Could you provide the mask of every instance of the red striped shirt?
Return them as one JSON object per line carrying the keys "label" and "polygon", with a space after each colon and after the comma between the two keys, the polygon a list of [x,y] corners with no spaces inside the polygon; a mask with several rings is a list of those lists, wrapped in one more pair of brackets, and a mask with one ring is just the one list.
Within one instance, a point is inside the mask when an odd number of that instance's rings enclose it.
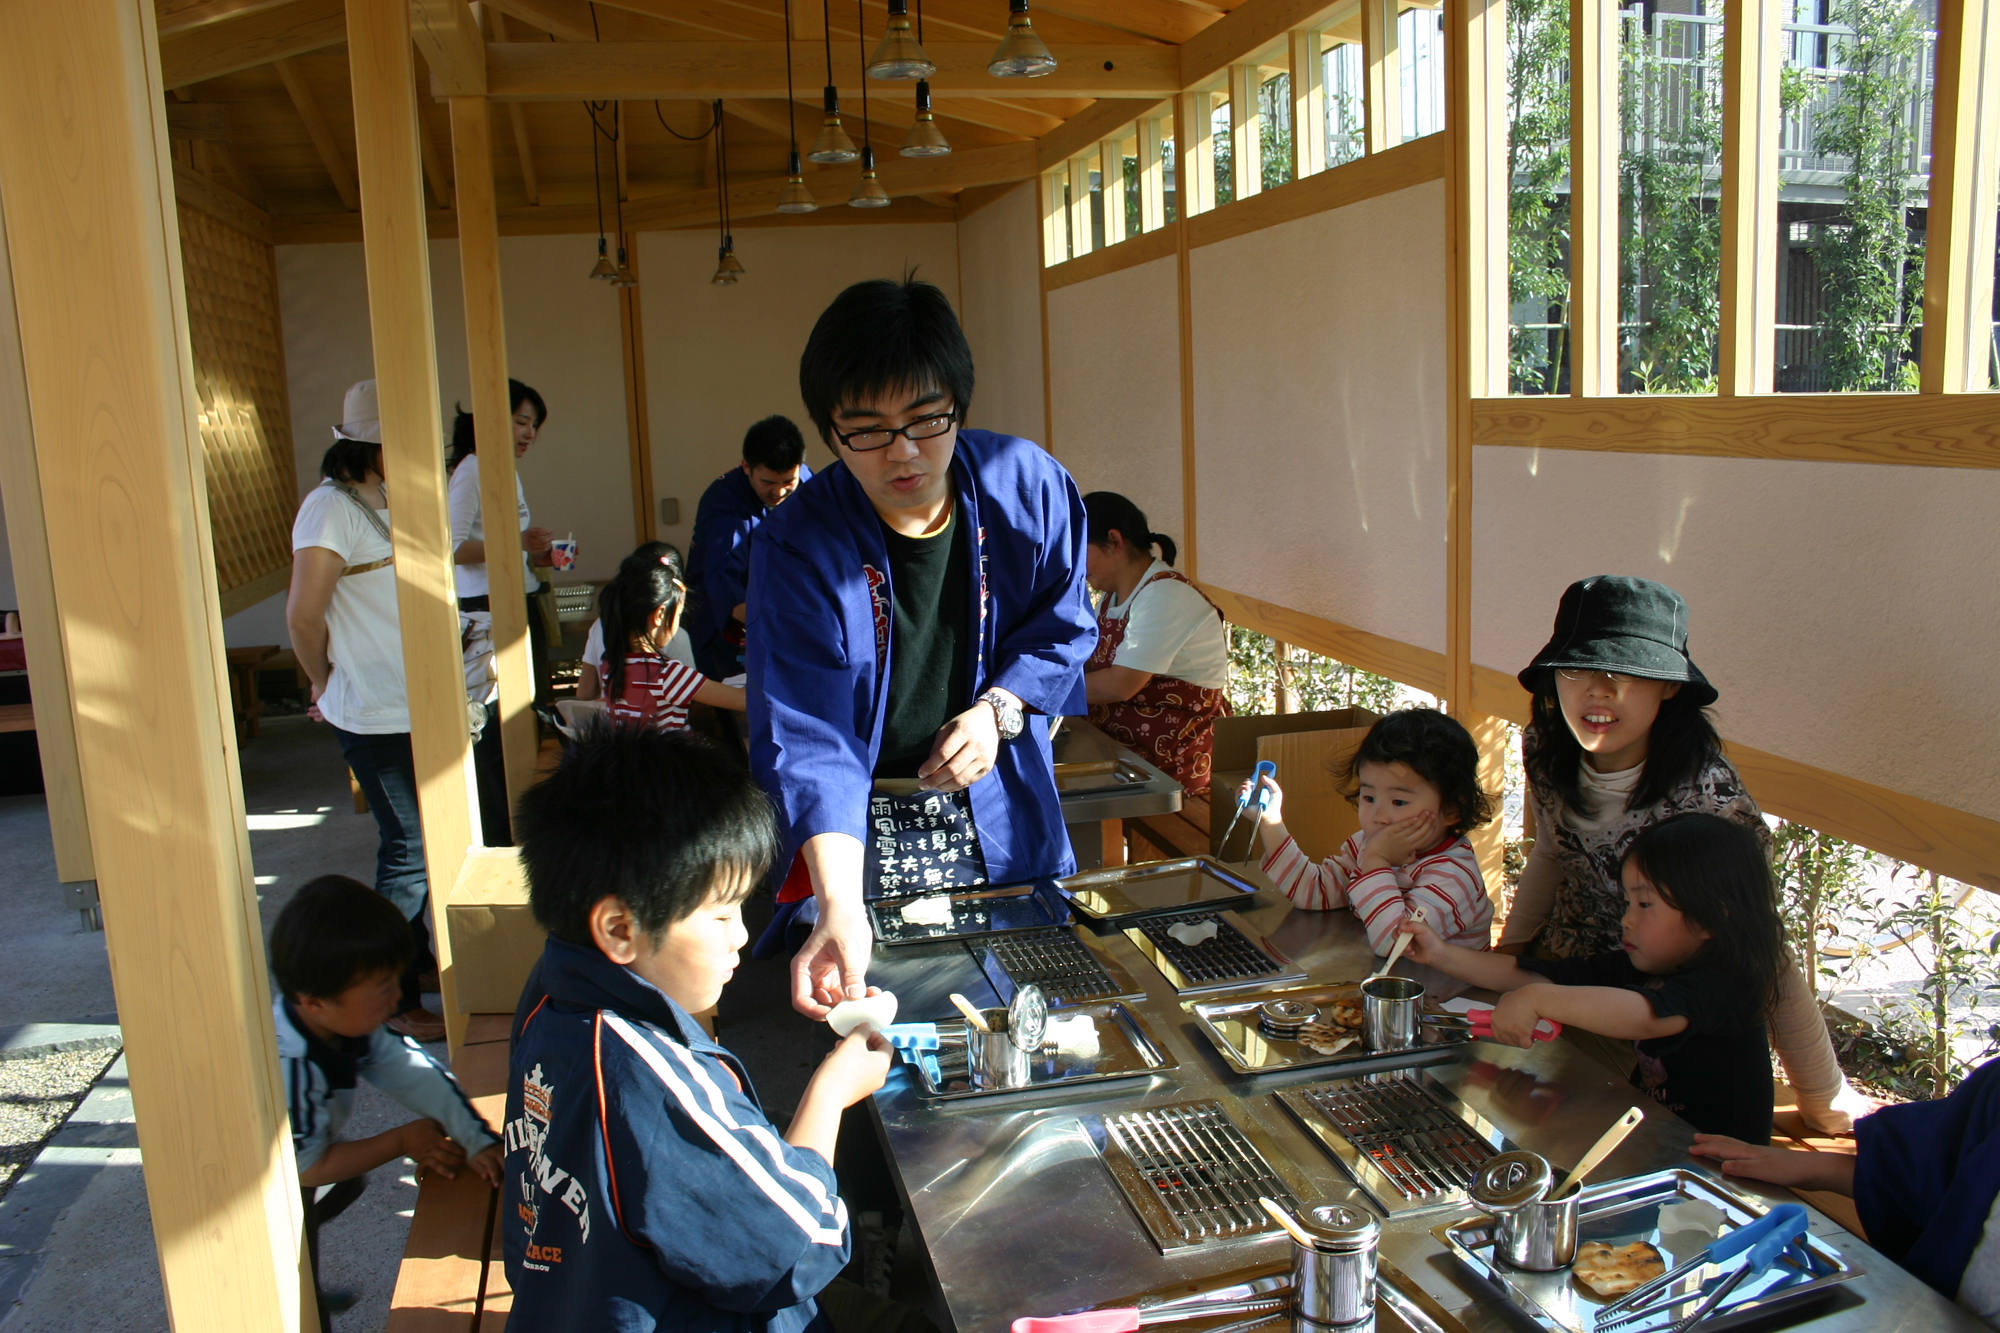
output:
{"label": "red striped shirt", "polygon": [[1408,865],[1360,872],[1358,863],[1366,837],[1357,831],[1335,856],[1314,865],[1290,836],[1265,858],[1262,869],[1296,905],[1313,911],[1353,907],[1378,955],[1387,953],[1395,940],[1397,925],[1412,908],[1423,908],[1427,922],[1446,942],[1480,950],[1489,947],[1493,913],[1474,850],[1464,837],[1454,838],[1413,859]]}
{"label": "red striped shirt", "polygon": [[702,674],[672,659],[654,655],[627,655],[623,660],[624,686],[616,699],[606,700],[606,717],[615,724],[646,727],[661,731],[688,730],[688,705],[706,679]]}

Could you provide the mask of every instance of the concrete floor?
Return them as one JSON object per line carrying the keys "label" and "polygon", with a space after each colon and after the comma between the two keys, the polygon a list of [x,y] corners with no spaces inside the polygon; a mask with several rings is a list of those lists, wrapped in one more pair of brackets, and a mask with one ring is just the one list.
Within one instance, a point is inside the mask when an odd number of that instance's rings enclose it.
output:
{"label": "concrete floor", "polygon": [[[121,1058],[37,1163],[43,1183],[33,1192],[25,1182],[0,1203],[0,1257],[33,1265],[11,1308],[0,1308],[0,1333],[63,1333],[86,1328],[148,1333],[168,1327]],[[372,883],[376,836],[372,817],[354,814],[338,746],[330,730],[301,717],[266,718],[260,735],[241,749],[246,816],[265,930],[294,890],[318,874],[341,873]],[[0,934],[0,1026],[106,1017],[115,1013],[103,933],[87,933],[59,898],[45,808],[39,797],[0,799],[0,916],[10,927]],[[831,1036],[790,1009],[787,970],[781,961],[759,963],[746,958],[721,1004],[719,1037],[744,1059],[767,1111],[781,1125],[787,1121]],[[416,1195],[411,1166],[400,1160],[373,1171],[364,1196],[321,1234],[325,1286],[355,1293],[356,1304],[333,1320],[335,1333],[370,1333],[383,1327]],[[346,1136],[365,1138],[410,1118],[408,1112],[363,1083]],[[896,1295],[924,1303],[922,1269],[906,1236]],[[7,1255],[9,1226],[29,1203],[53,1213],[26,1228],[40,1239]],[[761,930],[769,902],[759,901],[750,910],[752,940]]]}

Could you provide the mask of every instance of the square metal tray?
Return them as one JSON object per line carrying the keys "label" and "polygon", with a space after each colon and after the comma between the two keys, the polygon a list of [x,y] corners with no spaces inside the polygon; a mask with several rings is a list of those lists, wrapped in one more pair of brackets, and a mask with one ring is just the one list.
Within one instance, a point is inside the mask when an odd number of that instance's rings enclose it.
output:
{"label": "square metal tray", "polygon": [[1110,791],[1151,782],[1151,774],[1127,760],[1108,759],[1053,764],[1053,772],[1059,796],[1065,796]]}
{"label": "square metal tray", "polygon": [[[1243,1074],[1259,1074],[1294,1069],[1390,1059],[1392,1054],[1367,1050],[1360,1042],[1333,1055],[1319,1054],[1298,1041],[1268,1037],[1258,1027],[1258,1008],[1276,998],[1296,999],[1326,1009],[1336,1001],[1360,1002],[1360,981],[1267,990],[1223,999],[1184,1001],[1181,1007],[1193,1015],[1199,1028],[1234,1071]],[[1414,1058],[1441,1048],[1465,1044],[1471,1037],[1463,1030],[1425,1025],[1420,1028],[1420,1046],[1402,1054]],[[1440,1004],[1426,1002],[1426,1013],[1449,1013]]]}
{"label": "square metal tray", "polygon": [[1032,1061],[1031,1083],[1023,1088],[974,1089],[968,1074],[964,1021],[940,1021],[936,1076],[921,1060],[912,1066],[919,1095],[927,1100],[946,1101],[1022,1095],[1100,1082],[1148,1076],[1178,1066],[1174,1058],[1147,1028],[1142,1018],[1122,1002],[1075,1006],[1058,1011],[1057,1018],[1087,1015],[1093,1019],[1101,1050],[1093,1058],[1064,1054],[1048,1046]]}
{"label": "square metal tray", "polygon": [[[887,947],[931,943],[1067,924],[1071,917],[1065,899],[1046,882],[998,887],[971,887],[942,894],[922,894],[873,900],[865,906],[876,939]],[[916,924],[903,919],[902,909],[919,901],[947,895],[952,905],[952,921],[942,924]]]}
{"label": "square metal tray", "polygon": [[[1584,1188],[1577,1231],[1580,1239],[1622,1244],[1641,1239],[1659,1247],[1669,1268],[1699,1250],[1684,1244],[1679,1255],[1663,1244],[1657,1223],[1660,1205],[1681,1197],[1710,1203],[1722,1211],[1725,1227],[1742,1226],[1764,1215],[1769,1207],[1723,1183],[1684,1167]],[[1598,1310],[1610,1302],[1590,1294],[1573,1281],[1569,1272],[1533,1273],[1511,1268],[1495,1255],[1492,1217],[1482,1214],[1437,1225],[1431,1233],[1463,1263],[1493,1284],[1510,1303],[1551,1333],[1594,1333]],[[1809,1232],[1763,1275],[1746,1280],[1726,1302],[1698,1326],[1701,1333],[1715,1333],[1830,1296],[1833,1288],[1862,1274],[1840,1252]],[[1698,1306],[1691,1301],[1621,1327],[1620,1333],[1658,1333]],[[1701,1269],[1675,1285],[1669,1295],[1688,1292],[1705,1277],[1710,1284],[1743,1263],[1740,1257]]]}
{"label": "square metal tray", "polygon": [[1202,855],[1087,871],[1057,882],[1078,914],[1097,919],[1183,910],[1243,899],[1274,886],[1259,871],[1230,865],[1212,856]]}
{"label": "square metal tray", "polygon": [[[1304,980],[1307,975],[1235,911],[1204,912],[1218,922],[1218,935],[1206,945],[1191,947],[1197,963],[1201,949],[1221,943],[1215,953],[1218,963],[1226,951],[1244,956],[1244,946],[1273,965],[1273,970],[1248,976],[1240,972],[1213,978],[1189,975],[1177,961],[1139,926],[1125,927],[1124,935],[1181,995],[1200,994],[1251,987],[1268,987]],[[1171,928],[1166,922],[1152,921],[1146,923],[1162,930]],[[1237,938],[1232,939],[1225,932],[1232,930]]]}

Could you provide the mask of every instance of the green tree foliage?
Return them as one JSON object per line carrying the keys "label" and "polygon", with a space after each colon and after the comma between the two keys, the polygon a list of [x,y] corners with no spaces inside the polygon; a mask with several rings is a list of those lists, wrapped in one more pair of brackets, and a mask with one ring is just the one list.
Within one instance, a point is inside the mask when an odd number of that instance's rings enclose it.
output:
{"label": "green tree foliage", "polygon": [[1262,188],[1269,190],[1292,180],[1293,127],[1291,121],[1291,80],[1289,72],[1277,75],[1259,88],[1261,179]]}
{"label": "green tree foliage", "polygon": [[1913,995],[1899,997],[1887,1009],[1883,1026],[1901,1041],[1900,1060],[1891,1068],[1913,1085],[1908,1090],[1919,1096],[1944,1097],[1971,1071],[1974,1062],[1960,1057],[1958,1039],[1971,1034],[1990,1034],[1991,1029],[1977,1012],[2000,987],[2000,960],[1996,960],[1993,939],[1982,939],[1962,907],[1976,890],[1913,867],[1909,869],[1921,891],[1892,910],[1880,923],[1883,931],[1902,938],[1924,970],[1925,977]]}
{"label": "green tree foliage", "polygon": [[[1291,688],[1296,693],[1299,712],[1358,707],[1381,713],[1396,707],[1402,689],[1395,681],[1292,646],[1284,666]],[[1230,664],[1228,692],[1232,710],[1238,715],[1268,715],[1277,712],[1279,665],[1274,641],[1268,636],[1234,625],[1230,626]]]}
{"label": "green tree foliage", "polygon": [[1780,821],[1774,832],[1774,869],[1788,942],[1805,978],[1823,995],[1849,971],[1841,965],[1852,953],[1842,948],[1837,959],[1826,951],[1874,906],[1867,873],[1874,855],[1864,848],[1800,824]]}
{"label": "green tree foliage", "polygon": [[[1547,311],[1548,322],[1567,325],[1570,221],[1567,194],[1570,126],[1568,0],[1517,0],[1506,7],[1508,43],[1509,288],[1510,303],[1517,307],[1531,302],[1536,324]],[[1566,327],[1553,341],[1544,329],[1515,326],[1510,335],[1510,393],[1556,393]]]}

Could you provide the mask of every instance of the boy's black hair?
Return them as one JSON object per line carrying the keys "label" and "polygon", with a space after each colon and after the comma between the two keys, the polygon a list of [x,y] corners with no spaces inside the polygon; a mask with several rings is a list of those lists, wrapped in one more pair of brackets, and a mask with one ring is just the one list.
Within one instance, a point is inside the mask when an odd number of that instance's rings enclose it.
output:
{"label": "boy's black hair", "polygon": [[1634,865],[1666,902],[1711,936],[1688,965],[1747,979],[1766,1013],[1775,1007],[1781,978],[1788,959],[1770,863],[1754,831],[1738,822],[1707,812],[1686,812],[1668,818],[1640,833],[1625,854],[1625,862]]}
{"label": "boy's black hair", "polygon": [[[447,472],[453,471],[466,456],[476,453],[476,442],[473,416],[461,406],[456,405],[451,445],[446,465]],[[537,431],[546,422],[548,411],[542,396],[533,388],[520,381],[510,378],[508,382],[510,398],[510,415],[518,414],[524,404],[531,406],[534,410]],[[510,420],[507,437],[511,440],[512,429]]]}
{"label": "boy's black hair", "polygon": [[1161,557],[1169,567],[1176,563],[1177,548],[1171,536],[1150,531],[1146,516],[1133,501],[1121,494],[1107,491],[1094,491],[1082,497],[1087,516],[1087,532],[1089,543],[1105,547],[1110,532],[1117,531],[1127,545],[1146,553],[1158,545]]}
{"label": "boy's black hair", "polygon": [[[598,604],[604,647],[602,663],[605,699],[616,700],[623,692],[625,658],[632,653],[632,638],[645,631],[655,610],[665,607],[669,622],[686,595],[678,554],[669,547],[656,555],[648,555],[643,549],[622,561],[619,571],[599,592]],[[666,644],[660,642],[657,647],[663,654]]]}
{"label": "boy's black hair", "polygon": [[800,394],[823,441],[833,446],[833,413],[842,406],[896,390],[941,391],[951,398],[962,424],[967,418],[974,390],[973,357],[949,300],[937,286],[916,279],[913,272],[899,282],[878,279],[857,283],[842,291],[820,316],[809,337],[800,362]]}
{"label": "boy's black hair", "polygon": [[740,766],[706,741],[687,733],[598,726],[588,729],[553,773],[521,796],[513,827],[536,921],[555,937],[583,947],[594,947],[588,919],[594,906],[608,895],[621,900],[651,937],[695,912],[715,889],[731,878],[745,897],[762,879],[779,852],[776,821],[767,798]]}
{"label": "boy's black hair", "polygon": [[752,467],[780,473],[797,468],[804,459],[805,444],[802,434],[796,424],[784,415],[772,415],[753,424],[745,434],[742,449],[742,459]]}
{"label": "boy's black hair", "polygon": [[415,938],[408,922],[391,902],[363,884],[343,875],[323,875],[300,888],[280,912],[270,933],[269,952],[271,974],[283,997],[333,999],[365,977],[385,971],[401,972],[415,955]]}
{"label": "boy's black hair", "polygon": [[1496,810],[1495,797],[1478,786],[1478,749],[1469,732],[1456,720],[1434,708],[1410,708],[1394,711],[1382,717],[1364,737],[1347,766],[1344,788],[1349,799],[1358,801],[1361,766],[1365,764],[1387,765],[1402,762],[1440,793],[1440,814],[1455,810],[1458,817],[1445,828],[1446,836],[1458,837],[1489,822]]}
{"label": "boy's black hair", "polygon": [[344,436],[336,438],[323,456],[320,471],[322,477],[352,485],[362,484],[370,472],[380,473],[382,444],[376,442],[352,439]]}
{"label": "boy's black hair", "polygon": [[[1721,741],[1707,712],[1686,692],[1662,700],[1649,734],[1647,754],[1638,784],[1627,799],[1625,809],[1639,809],[1663,801],[1674,788],[1690,780],[1722,755]],[[1523,748],[1526,774],[1532,785],[1544,793],[1554,793],[1569,810],[1584,810],[1579,772],[1584,752],[1564,715],[1558,695],[1537,693],[1533,699],[1532,716]],[[1546,673],[1552,683],[1556,672]]]}

